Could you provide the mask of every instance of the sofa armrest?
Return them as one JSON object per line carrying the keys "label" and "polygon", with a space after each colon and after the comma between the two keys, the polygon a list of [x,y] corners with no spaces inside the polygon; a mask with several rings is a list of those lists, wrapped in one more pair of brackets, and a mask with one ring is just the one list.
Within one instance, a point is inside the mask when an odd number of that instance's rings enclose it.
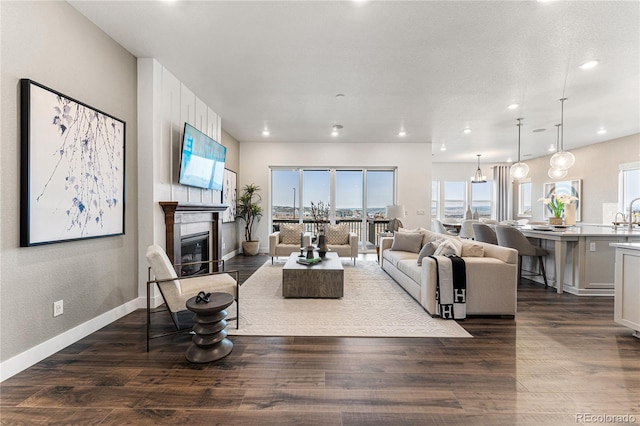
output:
{"label": "sofa armrest", "polygon": [[277,231],[269,235],[269,255],[272,256],[277,256],[276,251],[278,243],[279,245],[280,237],[280,233],[281,232]]}
{"label": "sofa armrest", "polygon": [[357,234],[353,232],[349,232],[349,241],[351,256],[352,258],[356,258],[358,255],[358,249],[359,243]]}
{"label": "sofa armrest", "polygon": [[383,254],[384,250],[387,250],[391,248],[393,241],[393,237],[380,237],[379,240],[379,264],[381,268],[383,265],[383,258],[384,258]]}

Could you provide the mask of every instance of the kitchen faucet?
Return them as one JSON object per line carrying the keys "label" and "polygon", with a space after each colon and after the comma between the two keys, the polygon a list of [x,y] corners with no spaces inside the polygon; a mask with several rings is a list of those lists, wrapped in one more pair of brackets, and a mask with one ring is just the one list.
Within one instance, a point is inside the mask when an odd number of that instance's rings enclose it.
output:
{"label": "kitchen faucet", "polygon": [[633,220],[633,211],[632,209],[634,202],[639,201],[640,201],[640,198],[636,198],[632,200],[631,201],[629,207],[629,222],[628,231],[631,232],[632,232]]}

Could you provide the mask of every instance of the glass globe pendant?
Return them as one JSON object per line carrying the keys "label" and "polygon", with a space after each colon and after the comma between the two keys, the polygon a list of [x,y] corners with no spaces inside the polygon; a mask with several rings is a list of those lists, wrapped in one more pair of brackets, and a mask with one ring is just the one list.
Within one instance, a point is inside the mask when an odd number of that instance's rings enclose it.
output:
{"label": "glass globe pendant", "polygon": [[521,162],[520,160],[521,132],[522,118],[518,118],[518,125],[517,123],[518,129],[518,162],[514,164],[510,167],[510,174],[512,178],[517,179],[521,179],[525,178],[528,174],[529,170],[529,166],[526,164]]}
{"label": "glass globe pendant", "polygon": [[575,158],[573,154],[564,150],[564,139],[563,132],[564,134],[563,121],[563,109],[564,101],[568,98],[561,98],[561,121],[560,126],[562,130],[561,135],[559,139],[559,145],[557,145],[557,152],[552,156],[550,160],[550,164],[552,168],[561,169],[567,169],[573,166],[575,162]]}
{"label": "glass globe pendant", "polygon": [[565,151],[555,153],[550,160],[550,165],[554,168],[569,169],[575,162],[575,158],[573,154],[569,152]]}
{"label": "glass globe pendant", "polygon": [[567,169],[563,169],[559,168],[551,167],[548,172],[548,176],[553,179],[561,179],[565,177],[567,175],[568,171]]}
{"label": "glass globe pendant", "polygon": [[510,174],[512,178],[517,179],[521,179],[525,178],[528,174],[529,170],[529,166],[525,163],[520,162],[513,164],[510,169]]}

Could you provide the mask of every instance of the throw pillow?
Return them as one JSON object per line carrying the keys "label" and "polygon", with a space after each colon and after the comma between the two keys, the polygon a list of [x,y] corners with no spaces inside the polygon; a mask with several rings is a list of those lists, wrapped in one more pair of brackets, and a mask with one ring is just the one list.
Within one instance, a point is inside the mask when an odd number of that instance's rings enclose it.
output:
{"label": "throw pillow", "polygon": [[391,250],[398,251],[402,251],[418,253],[420,250],[422,243],[422,234],[418,233],[399,232],[395,232],[391,248]]}
{"label": "throw pillow", "polygon": [[471,242],[463,241],[461,257],[484,257],[484,247],[480,244],[476,242]]}
{"label": "throw pillow", "polygon": [[325,233],[327,244],[334,245],[342,245],[349,244],[349,225],[345,223],[346,224],[335,224],[337,225],[330,224],[325,225]]}
{"label": "throw pillow", "polygon": [[418,255],[417,262],[418,266],[422,266],[422,261],[424,257],[429,256],[434,254],[440,243],[440,242],[433,241],[424,245],[421,249]]}
{"label": "throw pillow", "polygon": [[435,256],[449,256],[453,255],[460,256],[462,251],[462,242],[454,238],[447,238],[440,244],[434,253]]}
{"label": "throw pillow", "polygon": [[301,235],[304,231],[304,224],[292,224],[282,223],[280,226],[280,243],[285,244],[296,244],[300,245]]}
{"label": "throw pillow", "polygon": [[406,228],[400,228],[399,227],[398,232],[410,233],[419,233],[423,236],[421,245],[425,245],[426,244],[433,239],[430,237],[433,235],[439,235],[441,234],[436,234],[424,228],[420,227],[417,228],[410,229]]}

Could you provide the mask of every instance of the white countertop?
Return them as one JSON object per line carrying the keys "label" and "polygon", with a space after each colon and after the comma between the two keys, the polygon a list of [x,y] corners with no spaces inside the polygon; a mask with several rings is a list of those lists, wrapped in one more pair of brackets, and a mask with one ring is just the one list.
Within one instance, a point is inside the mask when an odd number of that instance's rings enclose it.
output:
{"label": "white countertop", "polygon": [[619,227],[615,229],[611,226],[607,227],[603,226],[595,226],[591,225],[581,226],[581,225],[562,228],[553,227],[553,230],[534,230],[530,225],[518,227],[524,233],[546,234],[570,236],[590,236],[594,237],[601,236],[611,236],[615,235],[622,236],[636,236],[640,238],[640,229],[634,228],[630,234],[627,228],[621,228]]}
{"label": "white countertop", "polygon": [[618,248],[621,248],[633,250],[640,251],[640,243],[611,243],[610,246]]}

